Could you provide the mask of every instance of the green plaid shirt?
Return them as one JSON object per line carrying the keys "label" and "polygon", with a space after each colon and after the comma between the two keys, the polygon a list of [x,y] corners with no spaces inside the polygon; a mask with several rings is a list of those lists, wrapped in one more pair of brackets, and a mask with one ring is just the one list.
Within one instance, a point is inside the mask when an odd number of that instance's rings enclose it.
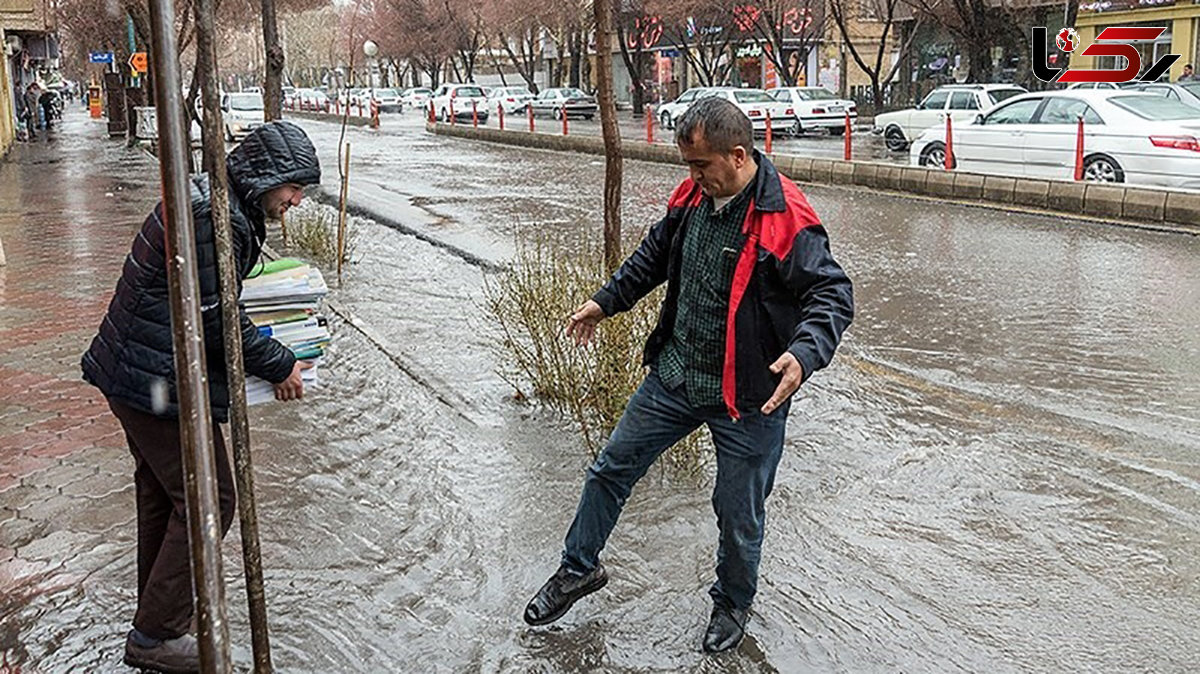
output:
{"label": "green plaid shirt", "polygon": [[744,241],[742,228],[750,203],[752,181],[719,212],[714,212],[713,198],[705,196],[692,214],[685,233],[677,313],[672,334],[656,362],[658,375],[668,389],[675,390],[681,385],[690,404],[697,407],[723,405],[722,379],[729,295],[736,264]]}

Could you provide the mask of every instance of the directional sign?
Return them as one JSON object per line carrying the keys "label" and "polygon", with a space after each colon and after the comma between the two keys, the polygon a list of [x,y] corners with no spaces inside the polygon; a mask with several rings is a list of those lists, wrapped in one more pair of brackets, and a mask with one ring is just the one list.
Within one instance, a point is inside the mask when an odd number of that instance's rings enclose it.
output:
{"label": "directional sign", "polygon": [[114,61],[114,54],[111,52],[89,52],[89,62],[96,64],[112,64]]}
{"label": "directional sign", "polygon": [[129,59],[128,64],[133,71],[144,74],[148,71],[148,58],[146,52],[136,52],[131,55]]}

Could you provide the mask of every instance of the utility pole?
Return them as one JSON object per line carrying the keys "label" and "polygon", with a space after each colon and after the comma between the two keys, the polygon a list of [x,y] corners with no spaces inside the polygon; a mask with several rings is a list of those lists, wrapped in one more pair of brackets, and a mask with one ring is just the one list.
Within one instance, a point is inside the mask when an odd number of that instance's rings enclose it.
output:
{"label": "utility pole", "polygon": [[262,0],[263,41],[266,57],[266,70],[264,84],[264,97],[265,121],[271,121],[282,119],[282,77],[285,64],[285,57],[279,38],[275,0]]}

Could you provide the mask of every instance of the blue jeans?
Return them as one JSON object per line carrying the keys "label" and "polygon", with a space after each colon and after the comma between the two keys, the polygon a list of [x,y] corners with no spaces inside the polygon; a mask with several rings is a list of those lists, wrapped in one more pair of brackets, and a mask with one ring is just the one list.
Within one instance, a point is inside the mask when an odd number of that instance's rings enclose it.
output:
{"label": "blue jeans", "polygon": [[712,434],[717,456],[717,475],[712,500],[720,534],[716,565],[717,579],[709,591],[715,602],[738,609],[749,608],[755,596],[765,521],[765,500],[770,495],[781,455],[790,401],[766,417],[756,410],[734,423],[723,406],[693,408],[680,390],[667,390],[655,372],[651,372],[630,400],[605,449],[588,470],[576,515],[566,537],[562,562],[572,573],[591,573],[631,491],[661,453],[704,423]]}

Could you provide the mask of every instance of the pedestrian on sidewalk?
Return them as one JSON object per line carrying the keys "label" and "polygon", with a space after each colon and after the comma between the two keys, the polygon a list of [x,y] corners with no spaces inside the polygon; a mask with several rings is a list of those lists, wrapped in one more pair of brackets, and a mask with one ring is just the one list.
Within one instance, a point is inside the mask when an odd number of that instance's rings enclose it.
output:
{"label": "pedestrian on sidewalk", "polygon": [[[159,203],[145,222],[126,261],[113,298],[96,337],[82,359],[83,377],[102,391],[125,432],[136,466],[134,475],[138,522],[138,607],[126,643],[124,661],[130,666],[174,672],[199,671],[197,638],[189,632],[193,611],[193,594],[170,311],[168,303],[163,205]],[[257,128],[226,158],[234,255],[239,280],[252,274],[266,237],[265,218],[278,219],[288,208],[301,202],[304,186],[320,183],[320,168],[315,149],[301,128],[287,121],[276,121]],[[202,311],[217,470],[222,536],[232,524],[235,501],[234,484],[219,422],[227,421],[229,402],[208,176],[199,174],[192,180],[191,201],[195,223]],[[293,400],[303,396],[301,370],[305,368],[283,344],[261,334],[243,312],[240,320],[246,372],[274,383],[277,400]]]}
{"label": "pedestrian on sidewalk", "polygon": [[36,82],[28,84],[23,97],[25,119],[27,126],[27,135],[29,140],[36,140],[37,136],[36,132],[39,122],[39,98],[40,88]]}
{"label": "pedestrian on sidewalk", "polygon": [[561,618],[578,599],[605,586],[609,576],[598,558],[633,488],[662,452],[703,424],[708,426],[716,448],[717,474],[712,500],[720,533],[716,561],[716,579],[709,592],[714,605],[702,644],[712,654],[739,645],[756,591],[767,497],[771,492],[782,450],[791,395],[817,370],[827,366],[853,315],[852,284],[831,253],[826,231],[800,190],[753,147],[752,123],[731,101],[709,97],[694,104],[678,121],[675,140],[691,172],[670,197],[666,216],[651,228],[641,245],[592,298],[580,306],[568,320],[567,332],[580,346],[589,343],[600,320],[629,309],[664,281],[668,285],[659,321],[645,347],[642,363],[651,369],[630,401],[602,453],[587,470],[580,501],[566,538],[559,568],[530,601],[523,616],[530,625],[545,625]]}

